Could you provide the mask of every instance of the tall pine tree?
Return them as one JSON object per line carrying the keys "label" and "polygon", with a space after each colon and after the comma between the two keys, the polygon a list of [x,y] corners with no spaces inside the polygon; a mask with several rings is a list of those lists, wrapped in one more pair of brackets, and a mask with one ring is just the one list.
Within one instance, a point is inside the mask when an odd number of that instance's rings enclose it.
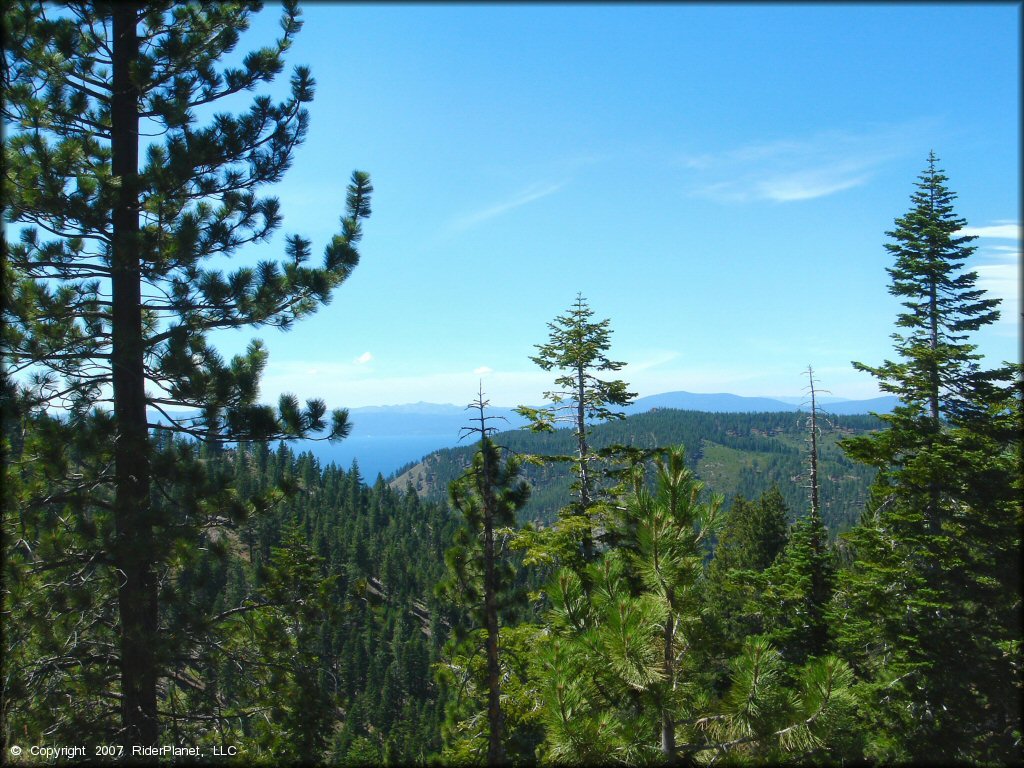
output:
{"label": "tall pine tree", "polygon": [[883,418],[886,428],[876,434],[846,441],[848,453],[880,470],[863,524],[850,534],[855,560],[843,573],[834,613],[840,641],[863,679],[871,737],[869,756],[890,759],[951,760],[1020,760],[1020,670],[1012,655],[1020,637],[1021,412],[1019,395],[1007,384],[1013,376],[1010,366],[985,371],[967,335],[998,319],[997,302],[976,287],[977,273],[963,269],[973,252],[972,237],[961,234],[966,222],[953,211],[953,195],[933,153],[913,195],[911,210],[897,221],[887,248],[895,257],[890,292],[904,300],[893,341],[901,360],[875,367],[854,363],[877,378],[881,389],[899,395],[902,404]]}
{"label": "tall pine tree", "polygon": [[516,410],[529,420],[534,431],[551,431],[560,423],[572,424],[578,450],[573,460],[578,498],[573,515],[584,520],[582,536],[582,552],[585,562],[594,556],[593,536],[586,521],[595,499],[595,481],[590,467],[597,457],[588,442],[592,422],[624,418],[624,413],[613,409],[629,405],[635,397],[623,380],[602,378],[599,373],[619,371],[626,364],[608,358],[607,354],[610,349],[610,320],[592,321],[594,313],[581,293],[577,295],[576,300],[566,313],[547,325],[550,331],[548,343],[537,345],[538,354],[530,359],[544,370],[560,372],[554,381],[558,389],[544,393],[551,405],[538,408],[522,406]]}
{"label": "tall pine tree", "polygon": [[[162,636],[158,594],[175,546],[193,540],[207,520],[176,527],[159,498],[172,495],[156,473],[162,463],[151,450],[150,429],[168,430],[215,442],[300,436],[328,429],[329,437],[342,437],[348,429],[344,410],[327,419],[324,402],[283,396],[276,408],[257,404],[259,378],[267,356],[259,341],[227,363],[207,341],[211,330],[249,326],[287,326],[323,305],[357,265],[361,220],[370,214],[368,175],[354,173],[339,233],[325,246],[322,266],[309,266],[311,243],[299,235],[288,236],[283,259],[223,273],[220,267],[244,245],[265,241],[282,223],[278,200],[256,194],[263,187],[280,180],[305,135],[314,84],[307,68],[295,68],[288,96],[279,103],[259,94],[243,114],[216,113],[205,127],[197,125],[197,112],[270,82],[283,68],[283,56],[302,26],[296,2],[285,2],[281,37],[270,46],[248,53],[237,67],[217,65],[236,45],[259,1],[209,4],[71,2],[56,6],[25,0],[5,10],[3,109],[5,124],[3,195],[8,222],[18,226],[19,241],[9,247],[4,308],[5,412],[13,402],[34,410],[62,409],[74,430],[94,429],[108,411],[114,417],[101,428],[111,466],[85,481],[62,484],[81,507],[98,507],[91,552],[81,552],[82,563],[99,564],[117,574],[117,648],[90,663],[117,667],[123,742],[150,746],[159,742],[158,688],[168,650]],[[37,511],[54,501],[22,498],[23,509]]]}
{"label": "tall pine tree", "polygon": [[[514,457],[502,462],[499,447],[488,437],[495,428],[488,426],[485,411],[488,404],[481,389],[477,399],[469,407],[477,410],[476,426],[465,428],[466,433],[479,435],[479,448],[468,471],[450,486],[451,505],[462,514],[464,526],[457,531],[454,545],[446,552],[445,559],[450,571],[450,578],[440,585],[441,592],[468,610],[474,624],[482,629],[486,663],[485,685],[487,718],[486,761],[489,766],[507,762],[504,740],[504,716],[501,703],[500,623],[512,607],[524,597],[516,587],[515,571],[510,559],[508,529],[516,527],[516,513],[528,501],[530,485],[519,477],[519,461]],[[472,636],[454,638],[452,651],[471,649],[477,639]],[[468,668],[461,673],[469,674]]]}

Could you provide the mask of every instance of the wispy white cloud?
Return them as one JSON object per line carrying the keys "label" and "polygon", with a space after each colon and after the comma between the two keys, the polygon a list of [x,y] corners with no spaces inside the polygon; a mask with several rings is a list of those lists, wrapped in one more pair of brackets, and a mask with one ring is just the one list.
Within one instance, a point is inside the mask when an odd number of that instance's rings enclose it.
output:
{"label": "wispy white cloud", "polygon": [[485,375],[493,372],[493,369],[487,366],[481,366],[474,369],[472,373],[479,375]]}
{"label": "wispy white cloud", "polygon": [[456,218],[451,222],[451,227],[458,231],[463,231],[473,227],[523,206],[553,194],[561,189],[566,185],[565,181],[551,184],[534,184],[505,200],[487,207]]}
{"label": "wispy white cloud", "polygon": [[987,238],[1017,240],[1018,241],[1022,239],[1022,228],[1020,224],[1011,222],[1005,222],[992,225],[976,227],[970,226],[965,227],[958,231],[961,235],[974,236],[981,238]]}
{"label": "wispy white cloud", "polygon": [[1019,260],[1020,254],[1012,254],[1005,262],[976,265],[973,270],[978,274],[977,285],[991,294],[1006,301],[1016,300],[1019,286],[1020,270]]}
{"label": "wispy white cloud", "polygon": [[650,353],[644,356],[639,360],[634,362],[632,361],[625,366],[625,372],[631,375],[661,366],[676,359],[680,356],[679,352],[667,350],[658,350]]}
{"label": "wispy white cloud", "polygon": [[[1020,294],[1022,226],[1016,221],[998,220],[988,225],[963,227],[958,234],[977,236],[980,240],[975,262],[968,267],[978,274],[977,287],[986,291],[989,297],[1001,299],[999,330],[1005,333],[1017,333],[1021,310]],[[993,244],[990,240],[1013,241],[1013,244]]]}
{"label": "wispy white cloud", "polygon": [[357,365],[364,365],[368,363],[373,360],[373,355],[367,351],[362,354],[353,361]]}
{"label": "wispy white cloud", "polygon": [[1021,308],[1020,288],[1022,275],[1021,268],[1021,254],[1019,248],[1009,249],[986,249],[982,256],[983,263],[975,264],[972,268],[978,274],[977,287],[985,290],[989,297],[1001,299],[1000,318],[995,331],[1004,336],[1016,336],[1019,332],[1021,317]]}
{"label": "wispy white cloud", "polygon": [[851,175],[844,169],[829,168],[819,169],[789,174],[767,179],[757,184],[756,188],[762,197],[778,202],[786,202],[812,199],[829,195],[864,184],[871,178],[869,173]]}
{"label": "wispy white cloud", "polygon": [[858,133],[837,131],[822,132],[797,140],[791,139],[750,144],[717,153],[696,153],[679,158],[678,164],[687,170],[691,194],[724,203],[733,203],[763,200],[782,203],[815,199],[866,184],[885,162],[904,153],[911,145],[906,139],[918,129],[914,125],[879,127]]}

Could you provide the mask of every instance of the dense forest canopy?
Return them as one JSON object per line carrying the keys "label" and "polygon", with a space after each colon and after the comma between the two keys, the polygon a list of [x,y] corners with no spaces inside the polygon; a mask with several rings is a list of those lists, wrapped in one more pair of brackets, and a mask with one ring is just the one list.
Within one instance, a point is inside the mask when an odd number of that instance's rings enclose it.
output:
{"label": "dense forest canopy", "polygon": [[[1017,363],[987,369],[971,338],[1000,315],[969,265],[975,250],[937,157],[931,154],[888,238],[890,293],[899,300],[892,360],[853,364],[901,402],[889,415],[828,417],[811,397],[810,413],[713,414],[663,409],[626,418],[621,410],[634,399],[613,352],[612,328],[579,292],[530,359],[555,382],[543,406],[519,407],[531,429],[495,434],[482,384],[468,425],[474,444],[437,453],[386,483],[290,450],[286,441],[316,435],[339,440],[349,432],[346,412],[286,395],[273,407],[258,401],[267,355],[260,341],[226,362],[208,340],[217,328],[288,327],[322,307],[356,267],[372,188],[366,172],[353,173],[318,267],[308,238],[290,234],[281,258],[224,272],[231,256],[268,237],[281,223],[278,201],[261,193],[281,179],[306,133],[314,83],[308,69],[296,68],[279,103],[259,91],[279,74],[302,20],[295,2],[284,2],[280,38],[224,67],[258,3],[44,3],[20,0],[4,10],[3,321],[3,635],[0,748],[12,763],[205,760],[243,764],[828,763],[1017,763],[1023,759],[1021,709],[1022,380]],[[198,121],[206,106],[249,94],[249,110]],[[42,745],[79,745],[87,752],[39,752]]]}

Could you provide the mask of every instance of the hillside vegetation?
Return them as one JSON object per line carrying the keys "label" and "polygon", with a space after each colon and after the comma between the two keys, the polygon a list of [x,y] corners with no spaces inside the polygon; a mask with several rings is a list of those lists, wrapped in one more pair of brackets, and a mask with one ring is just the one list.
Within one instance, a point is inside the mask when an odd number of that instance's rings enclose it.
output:
{"label": "hillside vegetation", "polygon": [[[595,450],[618,444],[645,449],[684,445],[688,466],[715,491],[724,494],[728,503],[739,495],[751,500],[777,485],[794,521],[808,504],[808,414],[799,412],[713,413],[667,409],[658,409],[621,420],[595,425],[591,434]],[[882,424],[874,415],[830,416],[819,444],[821,473],[822,517],[833,535],[856,524],[876,470],[850,460],[837,445],[837,440],[878,430]],[[446,499],[449,484],[467,470],[475,449],[472,445],[438,450],[419,462],[401,469],[389,484],[399,491],[411,486],[422,498],[438,501]],[[564,463],[525,466],[524,475],[534,488],[530,500],[521,513],[522,520],[550,524],[570,499],[571,471]],[[496,434],[493,440],[512,454],[549,456],[571,453],[574,438],[570,429],[538,434],[520,429]]]}

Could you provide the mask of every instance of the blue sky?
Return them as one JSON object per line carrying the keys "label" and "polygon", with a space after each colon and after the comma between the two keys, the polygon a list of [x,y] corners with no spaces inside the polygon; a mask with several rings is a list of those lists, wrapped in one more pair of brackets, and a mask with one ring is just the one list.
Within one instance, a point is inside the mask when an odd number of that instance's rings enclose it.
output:
{"label": "blue sky", "polygon": [[[480,379],[495,406],[539,402],[551,379],[528,360],[553,319],[582,291],[599,317],[612,319],[612,357],[629,363],[621,374],[641,396],[675,390],[778,396],[800,395],[808,363],[833,395],[857,399],[879,394],[872,377],[853,371],[850,360],[876,364],[889,356],[898,302],[887,293],[885,231],[907,210],[914,183],[934,148],[979,246],[974,263],[984,287],[1003,298],[1004,319],[975,337],[990,364],[1019,357],[1020,146],[1020,6],[1015,4],[857,5],[383,5],[307,4],[305,27],[289,54],[289,65],[309,64],[318,83],[309,135],[284,181],[272,190],[282,200],[285,232],[311,236],[318,251],[336,227],[352,169],[370,171],[376,191],[362,246],[363,261],[330,305],[286,334],[266,329],[225,332],[215,340],[229,354],[257,335],[271,350],[262,394],[272,400],[282,391],[325,398],[332,407],[428,402],[469,403]],[[269,3],[239,47],[257,48],[276,34],[277,8]],[[246,263],[281,251],[280,238],[239,256]]]}

